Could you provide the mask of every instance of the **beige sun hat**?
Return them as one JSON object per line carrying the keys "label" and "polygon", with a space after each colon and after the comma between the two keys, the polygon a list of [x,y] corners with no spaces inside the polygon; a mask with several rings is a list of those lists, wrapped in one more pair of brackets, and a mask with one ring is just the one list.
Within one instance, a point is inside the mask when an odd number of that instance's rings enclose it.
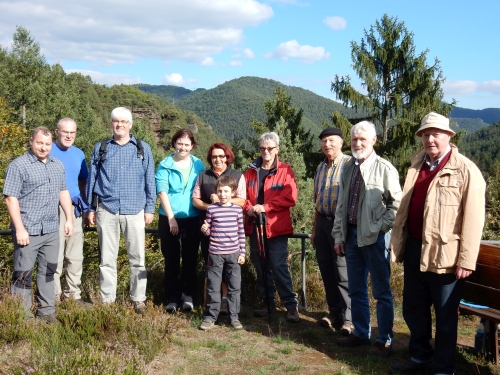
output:
{"label": "beige sun hat", "polygon": [[431,112],[422,119],[420,127],[415,134],[416,136],[421,137],[421,133],[426,129],[430,128],[434,128],[446,131],[452,136],[456,134],[450,127],[450,122],[448,118],[439,114],[434,112]]}

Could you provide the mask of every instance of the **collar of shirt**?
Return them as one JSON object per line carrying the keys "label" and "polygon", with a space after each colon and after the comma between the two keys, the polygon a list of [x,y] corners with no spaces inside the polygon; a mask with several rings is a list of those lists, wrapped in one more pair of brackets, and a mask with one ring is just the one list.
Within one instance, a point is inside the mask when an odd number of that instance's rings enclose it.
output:
{"label": "collar of shirt", "polygon": [[430,161],[428,156],[429,155],[425,154],[424,161],[430,168],[430,171],[433,171],[439,164],[443,159],[451,150],[451,146],[449,144],[445,152],[442,156],[433,162]]}

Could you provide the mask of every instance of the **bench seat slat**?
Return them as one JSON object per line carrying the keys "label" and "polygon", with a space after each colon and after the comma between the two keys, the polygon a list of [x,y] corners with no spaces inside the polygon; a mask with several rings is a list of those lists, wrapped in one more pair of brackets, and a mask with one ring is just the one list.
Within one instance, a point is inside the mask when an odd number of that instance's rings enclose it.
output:
{"label": "bench seat slat", "polygon": [[476,266],[476,269],[465,281],[486,286],[493,288],[500,289],[500,268],[478,263]]}
{"label": "bench seat slat", "polygon": [[483,285],[477,284],[466,280],[462,299],[475,304],[484,305],[489,307],[493,309],[500,310],[500,289],[491,288]]}

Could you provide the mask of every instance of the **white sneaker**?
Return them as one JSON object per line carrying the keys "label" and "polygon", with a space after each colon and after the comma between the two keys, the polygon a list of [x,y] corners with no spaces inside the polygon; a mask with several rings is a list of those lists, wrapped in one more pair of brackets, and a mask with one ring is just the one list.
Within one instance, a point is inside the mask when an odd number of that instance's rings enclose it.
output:
{"label": "white sneaker", "polygon": [[170,303],[169,302],[165,308],[166,312],[168,312],[172,313],[177,311],[178,309],[178,304],[173,302]]}
{"label": "white sneaker", "polygon": [[182,307],[183,311],[192,311],[194,307],[193,302],[192,296],[184,295],[184,293],[182,297],[183,303]]}

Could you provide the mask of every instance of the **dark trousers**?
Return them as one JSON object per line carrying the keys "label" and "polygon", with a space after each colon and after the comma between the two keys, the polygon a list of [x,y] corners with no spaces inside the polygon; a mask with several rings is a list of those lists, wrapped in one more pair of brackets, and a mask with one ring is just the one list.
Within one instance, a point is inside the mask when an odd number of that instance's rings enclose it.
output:
{"label": "dark trousers", "polygon": [[333,226],[333,221],[317,214],[314,241],[315,241],[316,255],[319,267],[323,281],[330,315],[342,318],[343,322],[351,323],[351,301],[349,295],[347,270],[345,257],[338,257],[334,250],[334,240],[331,234]]}
{"label": "dark trousers", "polygon": [[[178,234],[174,235],[170,232],[170,228],[167,217],[163,215],[159,215],[159,232],[161,243],[161,250],[165,260],[164,285],[165,296],[168,302],[180,304],[182,293],[195,298],[196,294],[197,276],[197,268],[198,252],[200,236],[200,229],[198,221],[198,217],[176,219],[179,230]],[[182,257],[182,268],[181,265],[181,255]]]}
{"label": "dark trousers", "polygon": [[219,255],[209,253],[206,268],[206,272],[207,282],[206,286],[207,300],[207,305],[203,315],[203,319],[209,319],[213,321],[217,320],[220,311],[221,295],[221,283],[223,274],[228,286],[228,301],[229,321],[237,320],[240,309],[241,281],[241,267],[238,263],[239,251],[233,254]]}
{"label": "dark trousers", "polygon": [[[420,261],[422,245],[422,241],[407,237],[404,258],[403,316],[410,330],[409,352],[412,358],[422,362],[434,359],[434,373],[454,374],[455,365],[455,351],[457,339],[458,315],[458,308],[464,285],[464,279],[456,280],[455,273],[441,274],[420,271]],[[434,305],[436,317],[435,349],[431,348],[430,341],[432,334],[432,328],[431,305]]]}

